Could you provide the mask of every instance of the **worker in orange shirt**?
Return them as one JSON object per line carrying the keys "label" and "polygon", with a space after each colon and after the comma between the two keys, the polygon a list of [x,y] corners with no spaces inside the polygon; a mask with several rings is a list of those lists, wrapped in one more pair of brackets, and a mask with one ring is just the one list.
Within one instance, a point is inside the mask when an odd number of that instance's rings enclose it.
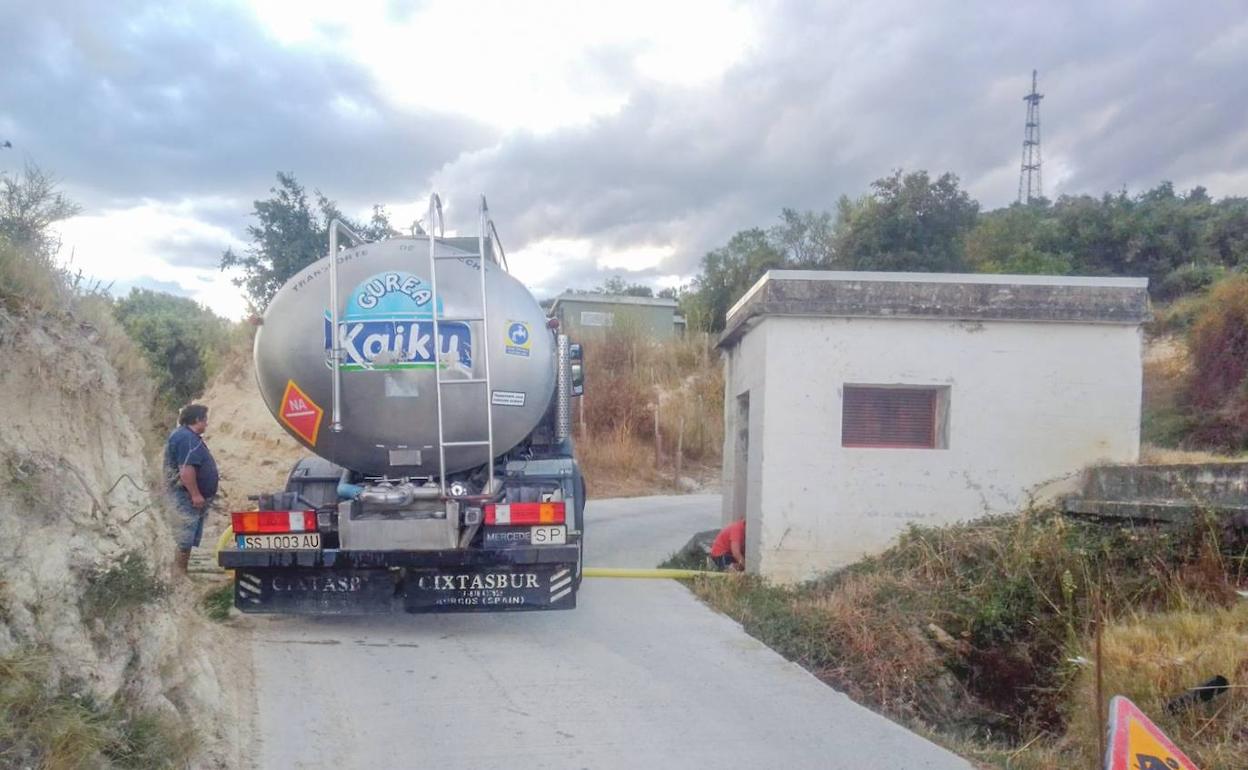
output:
{"label": "worker in orange shirt", "polygon": [[722,570],[744,571],[745,567],[744,549],[745,545],[745,520],[741,519],[733,522],[722,529],[713,542],[709,555],[711,562],[717,567]]}

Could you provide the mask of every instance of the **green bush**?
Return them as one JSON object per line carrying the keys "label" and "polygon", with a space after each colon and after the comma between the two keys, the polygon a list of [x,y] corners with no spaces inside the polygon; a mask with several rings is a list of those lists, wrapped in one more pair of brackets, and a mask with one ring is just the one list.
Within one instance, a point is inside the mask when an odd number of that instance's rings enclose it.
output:
{"label": "green bush", "polygon": [[200,606],[205,615],[212,620],[220,622],[229,618],[230,610],[234,608],[234,587],[232,581],[210,590],[201,597]]}
{"label": "green bush", "polygon": [[1190,263],[1179,267],[1167,274],[1153,291],[1154,298],[1161,301],[1170,301],[1182,296],[1206,289],[1227,275],[1227,270],[1223,265]]}
{"label": "green bush", "polygon": [[167,594],[169,589],[165,583],[157,578],[143,555],[137,552],[125,553],[115,564],[93,571],[88,577],[88,585],[80,600],[80,610],[85,621],[100,619],[108,622],[131,609],[159,599]]}
{"label": "green bush", "polygon": [[1248,275],[1235,275],[1220,282],[1211,290],[1207,302],[1196,318],[1190,333],[1192,372],[1186,393],[1187,405],[1194,423],[1190,441],[1195,445],[1234,451],[1248,448]]}
{"label": "green bush", "polygon": [[157,381],[158,393],[165,405],[175,410],[203,392],[219,359],[228,346],[230,324],[202,306],[189,299],[135,287],[127,297],[116,302],[115,314],[125,330],[143,352]]}

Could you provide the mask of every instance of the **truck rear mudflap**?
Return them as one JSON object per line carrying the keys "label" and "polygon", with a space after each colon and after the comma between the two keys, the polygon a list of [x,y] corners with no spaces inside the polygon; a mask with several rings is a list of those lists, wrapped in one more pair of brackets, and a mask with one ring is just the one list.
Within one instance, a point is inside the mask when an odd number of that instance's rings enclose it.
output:
{"label": "truck rear mudflap", "polygon": [[579,545],[536,548],[407,552],[387,551],[305,551],[231,550],[219,554],[220,566],[235,570],[235,606],[246,613],[324,614],[329,615],[381,613],[404,611],[413,613],[510,611],[570,609],[576,608]]}

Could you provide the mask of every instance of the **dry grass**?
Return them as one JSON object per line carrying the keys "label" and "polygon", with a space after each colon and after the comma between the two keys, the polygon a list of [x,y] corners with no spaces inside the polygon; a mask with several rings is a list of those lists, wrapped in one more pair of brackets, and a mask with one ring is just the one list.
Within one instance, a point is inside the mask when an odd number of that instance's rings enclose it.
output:
{"label": "dry grass", "polygon": [[[1104,691],[1129,697],[1203,769],[1242,768],[1248,753],[1248,603],[1224,609],[1184,610],[1153,614],[1137,613],[1107,627],[1102,637]],[[1239,686],[1205,704],[1196,704],[1178,714],[1167,713],[1166,704],[1183,692],[1220,674]],[[1077,756],[1091,766],[1095,758],[1098,733],[1094,719],[1071,718],[1066,739]],[[1067,705],[1073,718],[1091,713],[1095,702],[1095,669],[1090,665],[1082,666]],[[1095,653],[1089,648],[1081,654],[1090,661]]]}
{"label": "dry grass", "polygon": [[[1245,613],[1234,590],[1244,581],[1239,569],[1248,546],[1206,522],[1182,529],[1122,528],[1072,521],[1045,510],[942,528],[914,528],[891,550],[826,578],[798,587],[773,586],[754,578],[695,582],[700,597],[741,621],[746,630],[850,696],[980,762],[1014,768],[1094,766],[1098,727],[1091,709],[1086,665],[1098,596],[1112,625],[1105,634],[1107,666],[1114,669],[1109,692],[1131,695],[1152,715],[1161,703],[1219,672],[1245,686]],[[1197,715],[1173,723],[1182,747],[1204,760],[1203,768],[1242,768],[1226,759],[1248,751],[1248,712],[1239,700],[1226,699]]]}
{"label": "dry grass", "polygon": [[623,323],[607,330],[604,336],[584,341],[586,360],[586,391],[573,413],[577,456],[594,496],[628,496],[675,490],[679,475],[702,481],[717,480],[723,441],[722,395],[723,391],[722,368],[710,337],[702,333],[665,341],[655,341],[633,325]]}
{"label": "dry grass", "polygon": [[49,680],[50,662],[45,651],[24,647],[0,660],[0,766],[39,768],[43,770],[83,770],[98,768],[185,768],[196,748],[195,736],[186,726],[162,715],[136,707],[123,692],[114,703],[97,703],[86,688],[70,683]]}

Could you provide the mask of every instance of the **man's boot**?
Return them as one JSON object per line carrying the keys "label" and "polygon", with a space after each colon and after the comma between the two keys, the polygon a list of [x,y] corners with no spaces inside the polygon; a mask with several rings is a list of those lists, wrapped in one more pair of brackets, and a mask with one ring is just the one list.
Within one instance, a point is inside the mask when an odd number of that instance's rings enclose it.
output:
{"label": "man's boot", "polygon": [[180,575],[184,576],[188,575],[189,560],[190,554],[189,550],[178,549],[175,556],[174,569],[175,575]]}

